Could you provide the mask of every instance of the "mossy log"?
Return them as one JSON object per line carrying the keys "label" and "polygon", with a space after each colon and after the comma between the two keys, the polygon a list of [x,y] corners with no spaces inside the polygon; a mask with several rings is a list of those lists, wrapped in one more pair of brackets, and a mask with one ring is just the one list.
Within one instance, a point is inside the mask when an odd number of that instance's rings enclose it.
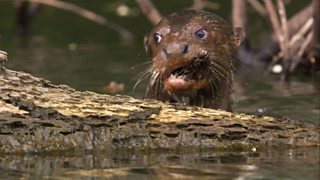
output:
{"label": "mossy log", "polygon": [[247,150],[259,148],[276,147],[319,146],[319,128],[316,124],[304,123],[286,119],[278,119],[271,117],[240,114],[217,110],[163,103],[155,100],[143,100],[121,95],[114,96],[89,92],[83,92],[77,91],[65,85],[55,85],[47,80],[34,77],[29,74],[2,68],[0,75],[0,154],[9,153],[40,153],[69,151],[102,150],[125,148],[136,150],[145,150],[162,149],[177,150],[186,148],[231,150],[236,149]]}

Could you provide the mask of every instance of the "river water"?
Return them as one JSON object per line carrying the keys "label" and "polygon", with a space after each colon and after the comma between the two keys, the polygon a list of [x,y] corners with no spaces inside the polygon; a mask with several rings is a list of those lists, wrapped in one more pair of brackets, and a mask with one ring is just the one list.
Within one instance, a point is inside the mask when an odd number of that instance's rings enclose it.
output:
{"label": "river water", "polygon": [[319,149],[288,149],[284,150],[272,150],[260,152],[241,153],[237,152],[191,152],[187,153],[159,152],[147,153],[147,154],[124,151],[110,152],[103,152],[91,154],[67,154],[49,155],[43,156],[39,155],[27,156],[7,156],[0,159],[0,179],[81,179],[86,180],[93,179],[97,180],[102,179],[174,179],[234,179],[238,180],[249,179],[259,179],[263,180],[268,179],[299,179],[303,180],[308,179],[319,179]]}
{"label": "river water", "polygon": [[[127,28],[134,33],[136,41],[131,45],[121,42],[116,33],[94,23],[83,19],[74,14],[53,8],[43,7],[30,26],[28,35],[21,37],[15,35],[15,31],[13,1],[0,1],[0,20],[0,49],[9,52],[9,61],[6,67],[31,73],[35,76],[51,80],[55,84],[66,84],[78,90],[88,90],[103,93],[110,93],[109,83],[119,84],[122,88],[116,93],[129,95],[139,98],[143,95],[147,81],[142,82],[134,91],[133,87],[138,78],[138,74],[148,67],[148,59],[144,52],[142,40],[144,34],[150,30],[151,26],[143,16],[138,14],[133,1],[124,1],[132,8],[131,17],[118,17],[114,11],[117,1],[98,1],[89,5],[85,0],[75,1],[80,5],[103,15]],[[102,179],[106,178],[115,179],[150,179],[154,178],[169,179],[294,179],[320,179],[319,148],[309,148],[307,149],[296,149],[268,150],[260,152],[241,153],[237,152],[191,152],[193,153],[154,152],[146,154],[134,152],[110,152],[50,155],[9,156],[0,156],[0,179]],[[319,75],[315,77],[307,76],[294,76],[290,87],[286,88],[280,84],[278,76],[248,69],[236,78],[243,80],[241,88],[237,88],[234,97],[233,111],[255,114],[266,114],[278,117],[286,117],[306,122],[319,123],[320,112]],[[166,14],[187,6],[191,2],[185,1],[174,2],[166,0],[156,3],[160,9],[170,2],[171,6],[161,11]],[[253,17],[252,34],[256,34],[264,27],[257,18]],[[221,0],[221,7],[216,12],[227,19],[231,18],[222,10],[229,8],[229,3]],[[289,7],[289,12],[300,8],[305,2]],[[256,37],[256,42],[266,34],[261,31],[261,37]]]}

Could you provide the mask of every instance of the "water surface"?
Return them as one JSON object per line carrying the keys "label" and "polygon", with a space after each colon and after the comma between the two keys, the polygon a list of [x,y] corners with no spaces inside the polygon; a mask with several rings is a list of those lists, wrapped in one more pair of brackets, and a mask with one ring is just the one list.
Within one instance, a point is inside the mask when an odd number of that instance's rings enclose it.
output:
{"label": "water surface", "polygon": [[43,156],[6,156],[1,158],[0,163],[0,179],[32,179],[124,179],[227,179],[235,179],[239,180],[246,179],[292,179],[296,180],[301,179],[319,179],[320,175],[319,166],[319,148],[306,148],[302,149],[272,150],[267,151],[246,153],[232,152],[214,152],[198,151],[186,153],[161,152],[147,153],[148,154],[124,151],[112,152],[103,152],[91,154],[84,154],[80,155],[70,154]]}

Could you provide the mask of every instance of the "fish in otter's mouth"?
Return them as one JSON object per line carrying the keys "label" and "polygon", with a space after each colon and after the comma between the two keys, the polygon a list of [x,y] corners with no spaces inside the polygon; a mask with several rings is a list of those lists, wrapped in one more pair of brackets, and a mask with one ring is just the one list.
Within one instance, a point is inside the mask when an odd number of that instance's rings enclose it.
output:
{"label": "fish in otter's mouth", "polygon": [[163,76],[164,86],[167,91],[171,94],[172,93],[184,93],[182,94],[192,93],[197,90],[205,86],[209,83],[209,80],[207,76],[208,72],[208,60],[203,57],[205,56],[203,56],[192,59],[191,62],[186,65],[179,67],[178,67],[170,72],[165,76]]}
{"label": "fish in otter's mouth", "polygon": [[181,102],[185,104],[214,108],[229,109],[229,98],[231,86],[232,74],[232,60],[235,55],[235,51],[238,47],[235,35],[230,25],[221,18],[213,14],[203,11],[185,10],[171,15],[161,20],[150,33],[145,36],[144,41],[146,50],[151,59],[151,66],[141,77],[137,83],[150,75],[150,81],[144,98],[151,98],[164,101],[177,102]]}

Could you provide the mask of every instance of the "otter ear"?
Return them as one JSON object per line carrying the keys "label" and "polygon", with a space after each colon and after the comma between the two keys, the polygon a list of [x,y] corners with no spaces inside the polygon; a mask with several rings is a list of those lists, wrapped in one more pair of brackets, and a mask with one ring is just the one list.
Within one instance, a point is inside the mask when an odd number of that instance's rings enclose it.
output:
{"label": "otter ear", "polygon": [[241,29],[243,28],[234,28],[233,33],[234,44],[238,47],[240,47],[240,46],[242,42],[245,38],[245,34],[243,30]]}

